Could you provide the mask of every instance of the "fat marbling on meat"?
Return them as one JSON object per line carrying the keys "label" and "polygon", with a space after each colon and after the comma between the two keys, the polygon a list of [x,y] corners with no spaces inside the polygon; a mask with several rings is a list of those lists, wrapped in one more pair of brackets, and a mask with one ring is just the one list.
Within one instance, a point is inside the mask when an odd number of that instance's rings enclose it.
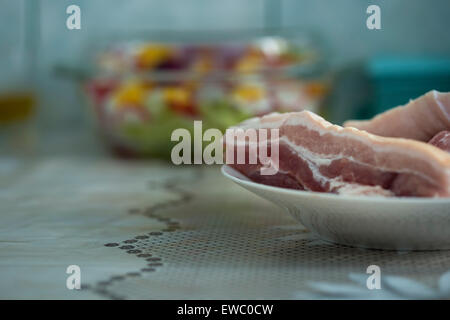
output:
{"label": "fat marbling on meat", "polygon": [[[352,127],[344,128],[330,123],[319,116],[308,111],[280,114],[276,113],[245,121],[232,129],[279,129],[279,136],[257,141],[258,148],[264,145],[270,148],[271,144],[266,142],[272,139],[277,139],[279,148],[278,171],[273,175],[261,175],[262,161],[255,164],[230,162],[226,159],[229,165],[254,181],[270,185],[295,189],[346,194],[393,196],[450,197],[450,154],[426,143],[409,139],[382,137]],[[224,142],[225,148],[236,149],[238,144],[225,137]],[[246,148],[247,154],[251,148]],[[248,144],[244,137],[244,144]]]}

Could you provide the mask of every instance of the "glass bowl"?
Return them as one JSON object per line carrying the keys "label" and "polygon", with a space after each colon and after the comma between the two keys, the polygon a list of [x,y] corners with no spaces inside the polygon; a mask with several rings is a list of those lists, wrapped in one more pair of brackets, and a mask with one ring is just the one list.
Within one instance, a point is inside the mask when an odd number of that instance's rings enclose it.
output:
{"label": "glass bowl", "polygon": [[83,91],[89,106],[90,116],[107,145],[118,155],[140,157],[169,157],[171,149],[176,142],[171,141],[171,133],[178,128],[185,128],[192,132],[194,120],[202,120],[202,129],[216,128],[222,131],[248,118],[272,112],[299,111],[305,109],[320,113],[320,106],[326,94],[328,85],[324,75],[323,53],[310,37],[300,36],[260,35],[241,33],[206,34],[196,33],[157,33],[152,36],[118,37],[97,42],[90,48],[87,60],[92,62],[83,83]]}

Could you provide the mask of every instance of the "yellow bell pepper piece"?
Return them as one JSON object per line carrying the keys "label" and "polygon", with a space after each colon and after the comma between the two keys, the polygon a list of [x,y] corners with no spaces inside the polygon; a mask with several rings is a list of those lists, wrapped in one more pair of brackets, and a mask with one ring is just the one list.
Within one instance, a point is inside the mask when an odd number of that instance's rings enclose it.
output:
{"label": "yellow bell pepper piece", "polygon": [[171,53],[171,49],[164,45],[153,44],[144,46],[138,53],[137,56],[138,65],[143,68],[150,69],[156,66],[161,62],[169,57]]}
{"label": "yellow bell pepper piece", "polygon": [[251,102],[257,101],[263,98],[265,93],[264,92],[263,88],[257,86],[251,85],[242,85],[234,90],[233,95],[238,98]]}

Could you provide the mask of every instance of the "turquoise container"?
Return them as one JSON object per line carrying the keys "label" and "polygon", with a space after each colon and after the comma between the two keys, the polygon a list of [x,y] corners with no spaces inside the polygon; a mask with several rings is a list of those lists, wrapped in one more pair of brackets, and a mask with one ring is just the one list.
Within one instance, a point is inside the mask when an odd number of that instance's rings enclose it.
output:
{"label": "turquoise container", "polygon": [[450,58],[412,57],[378,57],[368,61],[366,70],[372,90],[372,103],[366,113],[366,116],[371,116],[387,110],[396,106],[405,104],[411,99],[418,97],[431,90],[446,91],[450,91]]}

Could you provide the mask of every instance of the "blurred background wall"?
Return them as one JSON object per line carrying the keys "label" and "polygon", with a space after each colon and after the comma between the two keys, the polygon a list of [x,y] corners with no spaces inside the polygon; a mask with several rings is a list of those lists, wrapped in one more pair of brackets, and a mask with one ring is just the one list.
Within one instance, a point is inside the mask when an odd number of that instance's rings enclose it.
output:
{"label": "blurred background wall", "polygon": [[[42,96],[40,117],[50,126],[60,126],[75,125],[81,121],[83,113],[77,101],[76,90],[72,83],[53,77],[52,70],[54,64],[78,62],[86,42],[95,35],[110,34],[118,31],[145,30],[226,29],[277,27],[296,27],[320,32],[330,52],[329,62],[336,71],[352,63],[380,53],[450,55],[450,43],[448,35],[450,28],[450,0],[425,1],[421,0],[281,0],[278,5],[275,1],[261,0],[127,0],[0,0],[0,88],[11,83],[23,58],[19,54],[24,43],[24,21],[35,14],[34,31],[37,54],[35,75]],[[372,32],[365,27],[368,4],[378,4],[382,11],[382,30]],[[71,4],[80,5],[82,12],[82,30],[67,30],[65,23],[67,17],[66,7]],[[27,18],[22,9],[25,1],[34,1],[33,11]]]}

